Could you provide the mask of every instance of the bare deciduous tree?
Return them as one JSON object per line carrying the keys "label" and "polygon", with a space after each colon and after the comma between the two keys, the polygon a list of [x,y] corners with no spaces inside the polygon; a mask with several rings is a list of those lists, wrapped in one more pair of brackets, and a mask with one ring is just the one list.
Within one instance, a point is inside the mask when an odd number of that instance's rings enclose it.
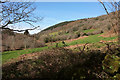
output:
{"label": "bare deciduous tree", "polygon": [[[115,0],[105,0],[109,2],[103,2],[102,0],[98,0],[102,5],[108,15],[108,17],[110,21],[112,24],[111,24],[113,28],[115,33],[118,34],[119,33],[118,28],[118,22],[119,16],[118,18],[119,11],[118,6],[119,8],[119,2],[118,2]],[[109,12],[110,11],[114,12],[113,13],[113,15],[116,21],[114,23],[111,18],[112,17]]]}
{"label": "bare deciduous tree", "polygon": [[[33,30],[39,27],[39,26],[36,27],[32,24],[35,23],[40,20],[41,20],[43,19],[35,16],[33,16],[33,12],[36,8],[32,5],[34,3],[32,2],[8,2],[0,0],[0,4],[2,4],[2,11],[1,9],[0,14],[2,14],[2,17],[0,21],[1,25],[0,24],[0,29],[8,29],[14,31],[22,32],[28,30],[26,31],[31,30]],[[32,26],[33,28],[34,29],[19,30],[10,29],[9,25],[19,23],[21,23],[22,22],[26,23]]]}
{"label": "bare deciduous tree", "polygon": [[[112,26],[114,30],[114,33],[116,33],[118,35],[118,41],[120,43],[120,2],[116,1],[116,0],[108,0],[108,2],[104,2],[102,0],[98,0],[101,3],[107,14],[108,14],[110,22],[112,23]],[[108,10],[109,10],[113,12],[113,15],[115,19],[115,22],[112,21],[111,16]],[[107,0],[106,0],[107,1]]]}

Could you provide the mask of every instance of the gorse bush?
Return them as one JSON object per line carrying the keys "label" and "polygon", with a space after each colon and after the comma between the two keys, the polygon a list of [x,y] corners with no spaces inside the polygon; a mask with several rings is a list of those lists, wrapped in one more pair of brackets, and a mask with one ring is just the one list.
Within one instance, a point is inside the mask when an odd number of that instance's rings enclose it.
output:
{"label": "gorse bush", "polygon": [[113,54],[111,54],[107,53],[107,54],[102,62],[103,71],[108,75],[104,76],[104,78],[106,78],[110,80],[112,79],[117,80],[119,80],[120,78],[120,48],[116,48],[113,50],[112,51]]}
{"label": "gorse bush", "polygon": [[36,53],[29,54],[27,55],[23,55],[16,59],[15,58],[16,62],[12,62],[5,65],[3,65],[3,80],[14,79],[18,79],[16,80],[23,79],[38,79],[47,80],[45,79],[54,80],[93,80],[105,80],[103,79],[111,80],[116,79],[114,80],[119,80],[119,76],[120,74],[119,70],[120,66],[119,64],[120,62],[120,58],[119,54],[120,54],[118,46],[113,49],[110,50],[112,50],[112,54],[109,50],[111,49],[104,51],[105,52],[98,50],[84,50],[84,52],[74,52],[68,49],[60,48],[56,48],[49,50],[44,51]]}
{"label": "gorse bush", "polygon": [[99,20],[99,18],[94,18],[95,20]]}
{"label": "gorse bush", "polygon": [[99,73],[102,69],[101,64],[103,63],[101,63],[104,58],[102,58],[106,55],[102,54],[100,53],[102,52],[97,51],[93,51],[91,52],[85,52],[85,54],[81,54],[79,58],[81,58],[81,59],[80,63],[70,66],[68,66],[62,70],[60,72],[58,76],[58,78],[59,80],[62,79],[68,80],[66,79],[73,80],[79,79],[82,80],[88,80],[99,79],[95,74]]}

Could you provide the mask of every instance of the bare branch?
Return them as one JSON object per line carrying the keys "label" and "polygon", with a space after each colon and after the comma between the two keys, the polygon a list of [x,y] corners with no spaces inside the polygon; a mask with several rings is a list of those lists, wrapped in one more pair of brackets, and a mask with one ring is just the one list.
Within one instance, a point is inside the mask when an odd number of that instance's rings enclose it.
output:
{"label": "bare branch", "polygon": [[[106,4],[113,12],[114,14],[114,16],[116,19],[117,21],[118,17],[118,5],[116,1],[114,0],[112,1],[110,1],[108,6],[108,4]],[[105,2],[104,4],[101,0],[98,0],[102,5],[104,8],[106,12],[109,16],[107,17],[109,17],[109,21],[110,21],[113,28],[115,34],[119,34],[118,33],[115,27],[118,22],[117,22],[114,24],[110,17],[111,17],[106,6],[105,7]],[[112,6],[112,10],[111,8]],[[110,8],[110,6],[111,6],[111,7]]]}
{"label": "bare branch", "polygon": [[109,12],[108,12],[106,7],[102,1],[100,0],[98,0],[103,6],[107,14],[109,15]]}
{"label": "bare branch", "polygon": [[82,51],[83,53],[85,49],[88,44],[89,43],[86,43],[83,48]]}
{"label": "bare branch", "polygon": [[8,0],[0,0],[0,3],[4,3],[9,1]]}
{"label": "bare branch", "polygon": [[[1,24],[0,25],[0,29],[8,29],[9,24],[14,24],[23,22],[29,24],[30,26],[35,27],[36,30],[36,28],[33,23],[35,23],[41,20],[42,20],[42,18],[40,19],[33,14],[33,12],[36,8],[31,5],[34,3],[28,2],[6,2],[8,3],[4,3],[2,6],[2,11],[0,11],[0,12],[2,15],[2,20],[1,18],[0,23],[3,23]],[[21,32],[21,30],[12,30],[15,31]],[[31,29],[33,30],[35,28]]]}
{"label": "bare branch", "polygon": [[12,31],[23,32],[27,30],[34,30],[40,27],[41,26],[36,26],[38,27],[35,27],[31,29],[20,30],[16,30],[8,28],[3,28],[1,27],[0,29],[6,29]]}

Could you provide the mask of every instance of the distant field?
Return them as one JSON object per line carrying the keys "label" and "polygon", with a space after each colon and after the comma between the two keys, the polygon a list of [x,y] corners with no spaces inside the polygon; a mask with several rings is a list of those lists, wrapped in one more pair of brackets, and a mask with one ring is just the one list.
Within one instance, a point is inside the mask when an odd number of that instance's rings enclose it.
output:
{"label": "distant field", "polygon": [[[66,45],[69,46],[79,44],[92,43],[96,43],[102,41],[100,40],[108,41],[113,40],[117,38],[117,36],[111,37],[98,37],[103,34],[95,34],[97,35],[92,35],[82,39],[75,40],[68,42],[66,42]],[[58,41],[58,46],[61,47],[63,47],[63,45],[61,41],[59,43]],[[57,44],[55,43],[51,44],[54,46]]]}
{"label": "distant field", "polygon": [[98,34],[96,35],[92,35],[88,37],[81,39],[73,41],[69,43],[66,44],[70,46],[71,45],[81,44],[90,43],[95,43],[101,41],[99,40],[109,41],[117,38],[117,36],[113,37],[97,37],[101,35],[102,34]]}
{"label": "distant field", "polygon": [[[38,48],[23,50],[11,51],[3,52],[2,55],[2,62],[4,63],[9,60],[13,58],[17,58],[19,56],[23,54],[27,54],[41,51],[47,49],[48,49],[48,46],[44,47]],[[113,37],[98,37],[102,34],[98,34],[96,35],[92,35],[88,37],[82,39],[76,40],[70,42],[66,42],[67,46],[79,44],[92,43],[96,43],[100,41],[101,40],[109,41],[117,38],[117,36]],[[63,46],[62,42],[58,42],[58,46],[60,47],[64,47]],[[50,46],[49,47],[54,48],[52,47],[56,47],[56,43],[54,43]]]}

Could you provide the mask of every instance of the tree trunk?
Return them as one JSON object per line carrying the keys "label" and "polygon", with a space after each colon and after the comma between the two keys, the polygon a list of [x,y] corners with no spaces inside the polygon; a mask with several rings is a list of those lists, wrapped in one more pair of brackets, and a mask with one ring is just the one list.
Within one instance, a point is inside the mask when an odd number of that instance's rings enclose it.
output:
{"label": "tree trunk", "polygon": [[118,29],[118,42],[120,45],[120,3],[119,1],[118,10],[118,27],[117,25]]}

